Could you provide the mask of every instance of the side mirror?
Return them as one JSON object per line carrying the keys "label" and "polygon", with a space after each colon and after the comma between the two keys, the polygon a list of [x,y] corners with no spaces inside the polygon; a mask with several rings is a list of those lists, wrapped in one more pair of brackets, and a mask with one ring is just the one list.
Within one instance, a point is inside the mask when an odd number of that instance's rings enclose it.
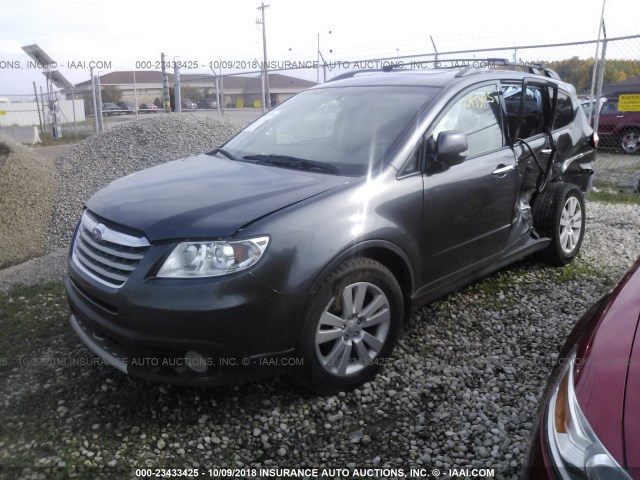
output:
{"label": "side mirror", "polygon": [[466,134],[459,130],[452,130],[440,132],[437,139],[437,152],[436,157],[438,161],[450,166],[456,165],[462,163],[466,158],[468,150],[468,146]]}

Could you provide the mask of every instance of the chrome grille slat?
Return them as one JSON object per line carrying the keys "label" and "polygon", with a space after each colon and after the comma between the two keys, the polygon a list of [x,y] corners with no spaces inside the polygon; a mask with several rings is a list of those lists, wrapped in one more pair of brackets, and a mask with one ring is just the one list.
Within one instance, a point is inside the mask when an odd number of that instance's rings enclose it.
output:
{"label": "chrome grille slat", "polygon": [[115,250],[106,245],[100,245],[93,241],[93,239],[88,235],[87,230],[83,228],[81,233],[83,241],[100,250],[108,253],[114,256],[124,258],[135,260],[139,260],[143,258],[143,254],[138,254],[122,251]]}
{"label": "chrome grille slat", "polygon": [[[133,236],[110,228],[94,219],[89,212],[85,212],[82,217],[73,243],[72,258],[74,262],[81,270],[94,279],[112,288],[119,288],[125,283],[144,255],[150,245],[146,238]],[[94,240],[94,230],[98,234]]]}
{"label": "chrome grille slat", "polygon": [[87,256],[96,261],[106,265],[113,268],[130,272],[135,269],[135,264],[131,265],[124,264],[118,263],[101,256],[94,253],[88,248],[84,244],[84,239],[81,239],[78,246],[83,255]]}
{"label": "chrome grille slat", "polygon": [[94,262],[87,258],[82,251],[75,252],[82,261],[83,261],[83,265],[88,268],[101,275],[105,276],[109,278],[123,283],[127,280],[128,276],[126,275],[121,275],[105,269],[101,267]]}

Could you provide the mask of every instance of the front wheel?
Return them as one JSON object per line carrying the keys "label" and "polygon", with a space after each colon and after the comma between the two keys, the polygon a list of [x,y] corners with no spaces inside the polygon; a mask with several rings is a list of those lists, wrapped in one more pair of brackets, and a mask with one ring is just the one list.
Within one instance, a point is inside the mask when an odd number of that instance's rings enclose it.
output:
{"label": "front wheel", "polygon": [[640,131],[636,130],[629,130],[624,132],[621,138],[620,146],[623,152],[629,154],[634,154],[640,152]]}
{"label": "front wheel", "polygon": [[298,344],[298,352],[303,361],[303,366],[297,372],[297,380],[306,387],[322,394],[330,394],[355,388],[370,380],[388,360],[398,337],[403,317],[403,298],[399,284],[391,272],[379,262],[365,258],[355,258],[344,263],[328,276],[309,305],[304,320]]}
{"label": "front wheel", "polygon": [[584,235],[586,217],[584,200],[582,193],[576,185],[564,183],[552,183],[533,201],[532,209],[534,225],[540,236],[552,238],[547,248],[539,253],[543,260],[556,265],[565,265],[571,262],[579,252]]}

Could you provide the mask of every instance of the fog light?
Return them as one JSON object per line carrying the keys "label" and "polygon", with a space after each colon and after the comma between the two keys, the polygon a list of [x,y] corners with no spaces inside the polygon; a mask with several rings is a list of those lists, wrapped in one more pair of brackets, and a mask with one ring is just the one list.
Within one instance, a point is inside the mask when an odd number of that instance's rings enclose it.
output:
{"label": "fog light", "polygon": [[196,373],[205,373],[208,368],[208,359],[204,356],[194,351],[188,351],[184,357],[186,366]]}

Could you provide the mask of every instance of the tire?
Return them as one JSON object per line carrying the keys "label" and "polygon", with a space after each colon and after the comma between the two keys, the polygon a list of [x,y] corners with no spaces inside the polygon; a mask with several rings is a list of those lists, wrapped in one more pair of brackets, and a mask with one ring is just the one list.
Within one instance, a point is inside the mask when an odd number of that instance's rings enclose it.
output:
{"label": "tire", "polygon": [[620,147],[623,152],[627,154],[635,154],[640,152],[640,130],[630,129],[625,131],[624,131],[620,138]]}
{"label": "tire", "polygon": [[538,254],[541,259],[552,264],[562,266],[571,262],[579,252],[584,235],[586,214],[584,201],[582,193],[576,185],[564,183],[552,183],[540,194],[536,198],[532,206],[534,227],[541,236],[552,238],[547,248]]}
{"label": "tire", "polygon": [[297,347],[297,353],[302,360],[302,366],[296,370],[296,380],[304,386],[320,394],[332,394],[353,389],[372,379],[387,361],[395,345],[401,328],[404,312],[404,304],[401,288],[393,274],[382,264],[367,258],[355,258],[345,262],[328,276],[308,304]]}

